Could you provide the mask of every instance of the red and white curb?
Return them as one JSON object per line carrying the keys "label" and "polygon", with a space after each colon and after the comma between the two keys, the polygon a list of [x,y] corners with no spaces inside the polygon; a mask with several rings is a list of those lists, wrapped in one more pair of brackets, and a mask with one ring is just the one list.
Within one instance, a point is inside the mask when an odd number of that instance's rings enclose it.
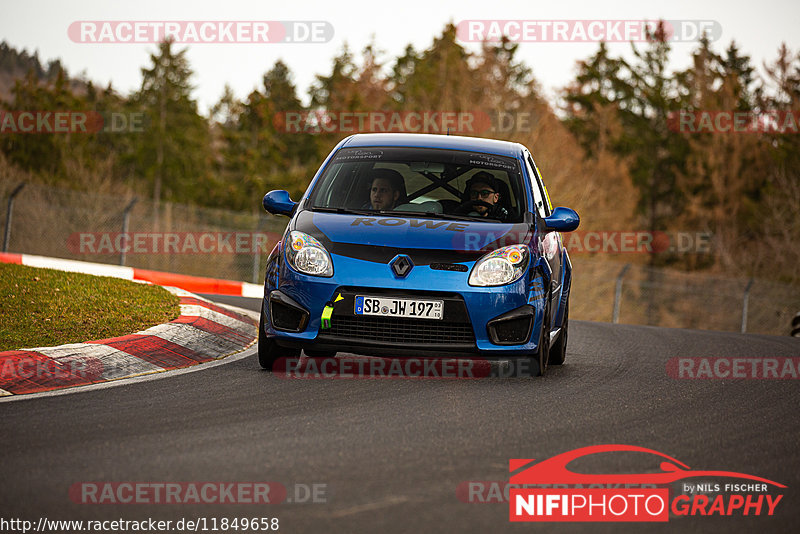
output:
{"label": "red and white curb", "polygon": [[173,321],[132,334],[114,338],[51,347],[35,348],[0,352],[0,396],[6,396],[36,393],[77,386],[83,386],[177,369],[222,359],[243,351],[254,344],[257,337],[258,320],[249,312],[221,306],[181,289],[166,286],[167,290],[179,297],[181,315]]}
{"label": "red and white curb", "polygon": [[0,263],[7,263],[20,264],[33,267],[46,268],[63,271],[118,278],[137,281],[146,281],[158,285],[175,287],[197,293],[205,293],[259,298],[263,297],[263,286],[251,283],[178,274],[121,266],[55,258],[24,254],[8,253],[0,253]]}

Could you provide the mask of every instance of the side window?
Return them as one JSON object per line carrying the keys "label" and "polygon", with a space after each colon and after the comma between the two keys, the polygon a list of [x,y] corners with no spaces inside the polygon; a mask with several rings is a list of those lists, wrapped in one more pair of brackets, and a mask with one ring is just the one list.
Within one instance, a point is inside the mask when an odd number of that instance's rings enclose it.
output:
{"label": "side window", "polygon": [[549,207],[538,173],[534,171],[535,166],[530,155],[526,154],[527,173],[530,175],[534,201],[537,212],[541,218],[549,216]]}

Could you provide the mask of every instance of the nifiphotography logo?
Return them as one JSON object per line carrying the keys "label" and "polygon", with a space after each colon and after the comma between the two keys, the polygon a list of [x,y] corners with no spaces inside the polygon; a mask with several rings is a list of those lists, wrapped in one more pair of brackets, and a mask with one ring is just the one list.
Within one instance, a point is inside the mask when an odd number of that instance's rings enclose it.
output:
{"label": "nifiphotography logo", "polygon": [[[782,484],[756,476],[736,472],[707,470],[694,470],[676,459],[655,450],[629,445],[609,444],[579,448],[539,462],[532,459],[510,459],[509,464],[510,477],[509,510],[509,521],[517,522],[667,522],[671,516],[772,516],[784,494],[767,493],[770,488],[786,488]],[[660,471],[629,474],[585,474],[568,470],[567,465],[575,460],[595,454],[610,452],[635,452],[651,454],[660,457]],[[671,496],[668,485],[685,479],[702,477],[703,483],[681,483],[681,493]],[[718,483],[707,481],[715,478],[736,479]]]}

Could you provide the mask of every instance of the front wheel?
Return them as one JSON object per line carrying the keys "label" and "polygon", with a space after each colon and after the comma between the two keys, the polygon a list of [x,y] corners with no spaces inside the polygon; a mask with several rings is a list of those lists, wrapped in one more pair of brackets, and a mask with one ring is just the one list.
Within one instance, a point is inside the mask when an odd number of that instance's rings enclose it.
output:
{"label": "front wheel", "polygon": [[267,337],[264,332],[265,320],[263,310],[262,311],[259,326],[258,344],[257,348],[259,364],[264,370],[272,370],[276,361],[281,357],[299,357],[300,349],[288,349],[280,347],[275,340]]}
{"label": "front wheel", "polygon": [[550,348],[549,323],[549,306],[547,306],[543,323],[540,333],[539,343],[537,352],[526,360],[524,360],[527,365],[527,370],[522,368],[522,374],[533,376],[544,376],[549,359]]}
{"label": "front wheel", "polygon": [[277,349],[277,345],[274,340],[268,339],[260,329],[259,333],[258,348],[258,359],[261,367],[266,370],[272,370],[275,363],[278,357]]}
{"label": "front wheel", "polygon": [[569,320],[569,306],[568,302],[565,308],[563,322],[560,334],[557,342],[550,348],[548,364],[551,365],[561,365],[565,362]]}

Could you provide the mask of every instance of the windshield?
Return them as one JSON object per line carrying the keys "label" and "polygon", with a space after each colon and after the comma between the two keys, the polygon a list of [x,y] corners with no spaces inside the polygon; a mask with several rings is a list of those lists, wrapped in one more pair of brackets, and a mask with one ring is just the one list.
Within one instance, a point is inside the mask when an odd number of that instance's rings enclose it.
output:
{"label": "windshield", "polygon": [[521,222],[525,198],[519,165],[514,158],[466,151],[418,148],[371,147],[367,148],[343,148],[335,154],[310,196],[311,210],[351,211],[361,213],[390,213],[398,216],[423,214],[427,217],[441,218],[477,219],[489,222]]}

